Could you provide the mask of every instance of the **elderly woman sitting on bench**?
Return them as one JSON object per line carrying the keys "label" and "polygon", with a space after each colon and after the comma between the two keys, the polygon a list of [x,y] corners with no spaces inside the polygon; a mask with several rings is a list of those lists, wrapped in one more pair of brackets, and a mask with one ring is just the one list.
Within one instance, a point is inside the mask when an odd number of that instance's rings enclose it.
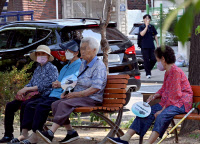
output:
{"label": "elderly woman sitting on bench", "polygon": [[81,56],[83,60],[80,68],[78,77],[77,84],[74,89],[74,92],[69,93],[65,95],[64,92],[61,96],[62,99],[57,101],[52,104],[52,108],[53,114],[54,115],[53,122],[54,122],[52,126],[49,130],[43,132],[41,131],[37,131],[37,134],[44,139],[47,143],[51,143],[54,137],[54,134],[59,127],[64,125],[68,132],[65,138],[61,141],[60,142],[62,143],[66,143],[70,142],[79,138],[78,133],[74,130],[73,130],[69,120],[70,113],[77,107],[82,107],[95,106],[101,104],[103,100],[103,95],[104,89],[106,85],[107,79],[107,73],[106,68],[103,62],[97,58],[97,54],[99,49],[99,44],[96,39],[90,37],[86,37],[82,39],[80,48]]}
{"label": "elderly woman sitting on bench", "polygon": [[161,102],[152,106],[151,109],[151,113],[148,117],[144,118],[142,118],[136,117],[136,118],[132,124],[127,132],[122,137],[116,138],[108,137],[109,141],[115,144],[128,144],[131,137],[135,134],[137,134],[141,136],[139,137],[143,137],[154,121],[155,119],[154,129],[153,127],[152,133],[146,144],[151,144],[155,142],[158,137],[160,137],[161,138],[168,127],[171,121],[175,115],[182,114],[189,112],[192,107],[193,95],[193,93],[191,87],[187,78],[183,71],[174,64],[176,59],[175,60],[175,55],[173,50],[171,47],[165,46],[162,48],[160,47],[155,50],[155,54],[157,61],[157,68],[161,71],[166,71],[162,88],[154,95],[152,95],[148,98],[147,102],[148,102],[157,98],[161,98]]}

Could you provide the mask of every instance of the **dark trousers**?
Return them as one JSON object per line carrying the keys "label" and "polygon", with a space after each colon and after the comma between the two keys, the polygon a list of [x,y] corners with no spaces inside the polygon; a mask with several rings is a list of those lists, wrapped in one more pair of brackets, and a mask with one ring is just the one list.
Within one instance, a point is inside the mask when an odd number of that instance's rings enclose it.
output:
{"label": "dark trousers", "polygon": [[5,132],[5,136],[12,137],[13,135],[13,131],[14,131],[13,127],[13,123],[15,112],[17,112],[20,108],[20,127],[23,119],[23,118],[25,106],[30,102],[38,98],[31,98],[31,99],[24,101],[15,100],[7,103],[5,111],[5,117],[4,122]]}
{"label": "dark trousers", "polygon": [[144,68],[146,72],[146,76],[149,75],[151,75],[151,71],[153,68],[156,62],[156,59],[154,53],[155,49],[151,48],[141,48],[142,56],[143,54],[144,64]]}
{"label": "dark trousers", "polygon": [[43,125],[44,125],[46,121],[50,111],[51,111],[51,104],[57,100],[58,100],[58,98],[52,97],[42,97],[38,99],[27,104],[26,107],[24,111],[24,115],[22,123],[22,129],[26,129],[31,130],[31,128],[33,132],[36,132],[36,130],[43,130]]}
{"label": "dark trousers", "polygon": [[154,120],[155,120],[155,122],[154,127],[152,131],[155,131],[159,133],[159,137],[162,138],[162,137],[169,125],[171,121],[174,117],[174,116],[179,114],[183,114],[187,113],[185,111],[184,104],[181,108],[171,105],[165,109],[158,115],[156,119],[155,118],[154,114],[162,109],[162,107],[159,103],[154,105],[151,108],[151,114],[147,117],[144,118],[136,117],[133,122],[131,126],[130,125],[130,129],[132,129],[136,131],[136,133],[142,137],[143,137],[150,127]]}

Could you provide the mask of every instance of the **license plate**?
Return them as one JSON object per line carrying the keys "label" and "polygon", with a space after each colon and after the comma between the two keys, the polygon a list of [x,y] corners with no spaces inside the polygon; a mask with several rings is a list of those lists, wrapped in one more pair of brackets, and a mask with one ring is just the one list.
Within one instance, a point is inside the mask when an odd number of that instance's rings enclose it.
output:
{"label": "license plate", "polygon": [[[118,54],[109,54],[108,57],[108,62],[120,62],[120,58]],[[103,56],[98,56],[99,59],[103,61]]]}

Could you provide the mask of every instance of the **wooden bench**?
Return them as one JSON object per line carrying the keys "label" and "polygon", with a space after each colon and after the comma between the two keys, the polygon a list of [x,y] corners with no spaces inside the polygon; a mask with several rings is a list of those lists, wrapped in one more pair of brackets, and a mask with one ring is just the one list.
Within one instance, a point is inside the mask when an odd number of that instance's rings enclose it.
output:
{"label": "wooden bench", "polygon": [[[107,141],[107,137],[114,137],[115,133],[117,136],[121,136],[124,135],[123,131],[119,128],[119,124],[120,125],[123,113],[123,107],[126,102],[126,97],[131,93],[126,93],[126,89],[128,81],[128,79],[131,77],[128,75],[108,75],[107,78],[107,83],[106,87],[104,91],[103,100],[102,106],[88,107],[80,107],[76,108],[73,112],[90,113],[92,112],[93,113],[105,120],[109,126],[105,128],[110,128],[110,130],[107,135],[100,143],[101,144],[105,143]],[[114,122],[102,114],[103,113],[116,113],[118,114],[115,122]],[[87,126],[89,129],[90,128],[98,128],[98,127]],[[103,126],[99,127],[99,128],[103,128],[101,127]],[[82,126],[80,126],[78,127],[82,127]],[[87,127],[85,126],[83,126],[84,127]]]}
{"label": "wooden bench", "polygon": [[[193,96],[193,103],[197,103],[200,102],[200,86],[198,86],[192,85],[191,88],[192,86]],[[200,120],[200,115],[197,113],[194,112],[190,114],[186,119],[193,120]],[[181,115],[176,115],[172,121],[171,124],[173,128],[175,125],[174,119],[181,119],[187,114],[179,114]],[[143,100],[146,101],[149,96],[153,94],[156,94],[154,93],[143,93]],[[176,128],[174,132],[175,136],[175,142],[178,143],[178,133]],[[155,100],[151,102],[150,101],[150,105],[156,104],[156,103],[160,102],[160,99],[157,99]],[[144,138],[140,138],[140,144],[142,143],[143,139]],[[200,105],[198,107],[200,110]]]}

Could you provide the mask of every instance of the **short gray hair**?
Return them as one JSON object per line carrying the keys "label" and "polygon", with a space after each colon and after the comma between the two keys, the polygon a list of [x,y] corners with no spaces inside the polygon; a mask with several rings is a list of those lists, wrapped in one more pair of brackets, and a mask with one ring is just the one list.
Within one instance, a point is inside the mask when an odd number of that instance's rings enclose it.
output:
{"label": "short gray hair", "polygon": [[96,39],[92,37],[85,37],[81,40],[81,44],[80,45],[82,45],[82,43],[86,43],[84,42],[88,43],[89,47],[92,49],[96,49],[96,55],[98,53],[100,44],[97,39]]}

